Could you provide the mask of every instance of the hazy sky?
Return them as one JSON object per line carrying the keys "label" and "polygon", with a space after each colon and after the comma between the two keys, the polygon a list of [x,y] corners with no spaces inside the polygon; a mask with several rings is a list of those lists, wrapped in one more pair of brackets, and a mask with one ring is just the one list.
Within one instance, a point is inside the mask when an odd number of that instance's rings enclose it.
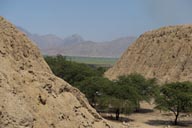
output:
{"label": "hazy sky", "polygon": [[192,0],[0,0],[0,15],[3,16],[16,25],[24,28],[30,32],[34,33],[43,34],[55,34],[59,36],[65,37],[76,33],[82,35],[86,39],[97,41],[109,40],[114,39],[118,37],[125,36],[138,36],[143,32],[163,26],[179,24],[188,24],[192,23]]}

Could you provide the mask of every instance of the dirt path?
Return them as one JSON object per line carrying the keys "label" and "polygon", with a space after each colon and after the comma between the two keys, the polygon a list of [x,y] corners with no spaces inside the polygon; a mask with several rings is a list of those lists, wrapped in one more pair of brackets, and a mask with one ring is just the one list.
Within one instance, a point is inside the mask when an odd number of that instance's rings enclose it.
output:
{"label": "dirt path", "polygon": [[179,121],[186,125],[179,126],[175,126],[171,125],[172,121],[174,120],[174,116],[170,113],[163,113],[157,110],[153,110],[153,105],[146,103],[141,103],[142,111],[138,113],[136,113],[126,116],[125,117],[133,121],[123,122],[111,122],[115,127],[120,128],[192,128],[192,117],[187,117],[181,116],[179,119]]}

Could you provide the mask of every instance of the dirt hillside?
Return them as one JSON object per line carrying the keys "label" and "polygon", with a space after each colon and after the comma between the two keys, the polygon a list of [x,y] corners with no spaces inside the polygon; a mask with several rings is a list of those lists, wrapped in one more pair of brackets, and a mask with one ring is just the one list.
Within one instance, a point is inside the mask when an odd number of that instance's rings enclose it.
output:
{"label": "dirt hillside", "polygon": [[43,59],[39,51],[24,34],[16,29],[12,24],[7,21],[2,17],[0,17],[0,128],[113,128],[105,120],[100,117],[93,108],[91,108],[83,94],[64,81],[53,75],[50,69]]}
{"label": "dirt hillside", "polygon": [[148,78],[152,78],[154,77],[158,79],[162,83],[166,82],[179,81],[192,81],[192,25],[180,25],[174,26],[165,27],[155,30],[147,32],[141,35],[124,53],[117,63],[110,69],[104,75],[110,79],[116,79],[118,76],[125,75],[132,73],[138,73],[143,75]]}

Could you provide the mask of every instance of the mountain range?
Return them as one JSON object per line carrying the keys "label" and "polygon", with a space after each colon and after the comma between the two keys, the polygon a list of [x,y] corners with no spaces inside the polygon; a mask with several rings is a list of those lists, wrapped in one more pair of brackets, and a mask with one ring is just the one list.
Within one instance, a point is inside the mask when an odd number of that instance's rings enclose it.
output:
{"label": "mountain range", "polygon": [[83,39],[84,38],[77,34],[75,34],[65,38],[62,38],[52,34],[44,35],[33,34],[24,29],[20,27],[16,27],[25,33],[39,48],[44,55],[55,55],[59,54],[67,56],[75,56],[94,57],[120,57],[121,55],[127,48],[132,42],[136,40],[136,37],[132,36],[122,37],[111,41],[101,42],[90,41]]}

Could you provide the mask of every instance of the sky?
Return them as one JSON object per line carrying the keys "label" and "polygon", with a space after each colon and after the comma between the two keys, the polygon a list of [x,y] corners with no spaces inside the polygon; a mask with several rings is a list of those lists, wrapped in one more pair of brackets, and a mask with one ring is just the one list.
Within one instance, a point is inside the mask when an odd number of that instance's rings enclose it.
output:
{"label": "sky", "polygon": [[4,17],[12,23],[25,29],[32,33],[35,33],[43,35],[48,34],[54,34],[63,38],[69,36],[73,34],[78,34],[88,40],[98,41],[102,41],[111,40],[119,37],[128,36],[138,36],[144,32],[164,26],[174,25],[181,24],[192,24],[192,0],[0,0],[0,15]]}

